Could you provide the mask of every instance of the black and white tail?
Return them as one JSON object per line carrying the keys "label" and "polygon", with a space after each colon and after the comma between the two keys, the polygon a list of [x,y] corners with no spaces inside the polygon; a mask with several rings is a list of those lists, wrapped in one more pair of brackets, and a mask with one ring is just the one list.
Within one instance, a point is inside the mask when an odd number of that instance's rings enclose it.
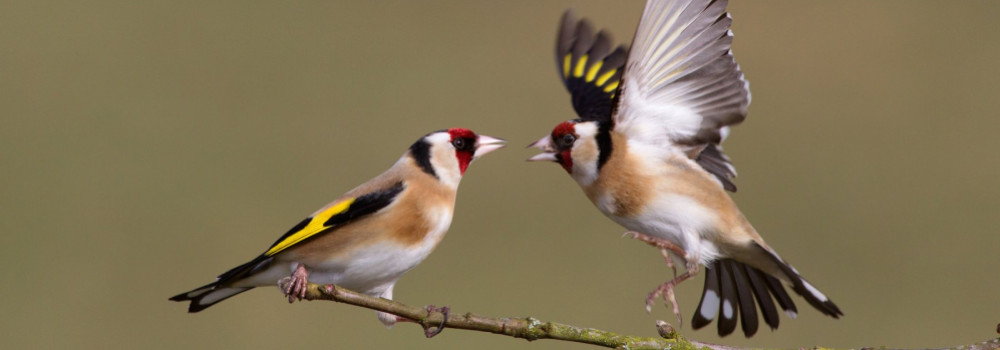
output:
{"label": "black and white tail", "polygon": [[[706,268],[706,277],[704,291],[692,321],[692,328],[698,329],[708,324],[718,315],[718,334],[723,337],[735,331],[738,315],[742,313],[742,330],[747,338],[755,334],[758,328],[757,308],[754,303],[758,305],[766,324],[773,330],[779,326],[778,305],[790,318],[795,318],[797,311],[796,306],[777,278],[755,268],[731,259],[719,259]],[[839,308],[822,293],[802,278],[794,269],[772,253],[769,252],[784,274],[790,277],[793,290],[819,311],[834,318],[844,315]]]}
{"label": "black and white tail", "polygon": [[218,277],[216,281],[190,291],[173,296],[168,300],[181,302],[186,301],[191,301],[187,312],[194,313],[203,310],[217,303],[236,295],[249,290],[254,287],[227,287],[236,281],[240,280],[265,269],[269,266],[273,258],[262,255],[253,260],[229,270]]}
{"label": "black and white tail", "polygon": [[203,286],[188,292],[179,294],[170,298],[171,301],[191,301],[187,312],[193,313],[198,312],[215,304],[238,294],[254,288],[250,287],[237,288],[229,287],[218,288],[218,281],[210,284]]}

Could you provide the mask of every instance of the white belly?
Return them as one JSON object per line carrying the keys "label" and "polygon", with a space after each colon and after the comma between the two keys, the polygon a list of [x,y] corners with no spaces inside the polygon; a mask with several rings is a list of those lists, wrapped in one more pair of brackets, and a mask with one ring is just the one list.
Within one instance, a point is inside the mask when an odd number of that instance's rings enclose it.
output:
{"label": "white belly", "polygon": [[[308,281],[318,284],[335,284],[342,287],[367,294],[385,297],[384,293],[391,288],[402,275],[419,264],[430,254],[446,233],[451,223],[452,213],[450,208],[441,208],[428,213],[439,217],[433,221],[437,223],[423,239],[415,245],[407,246],[395,241],[388,241],[369,245],[359,248],[354,252],[343,257],[329,260],[316,266],[306,266],[309,275]],[[275,285],[279,279],[289,276],[295,269],[291,262],[281,262],[274,264],[265,271],[257,274],[247,280],[253,286]]]}
{"label": "white belly", "polygon": [[314,267],[310,272],[310,281],[319,284],[335,284],[349,289],[374,295],[380,295],[394,284],[404,274],[424,260],[433,250],[444,236],[450,226],[452,214],[450,210],[443,208],[432,214],[440,216],[431,222],[439,223],[425,236],[422,241],[413,246],[404,246],[396,242],[384,242],[368,246],[361,249],[344,261],[330,261],[325,264]]}
{"label": "white belly", "polygon": [[[654,237],[668,240],[687,252],[687,258],[696,263],[704,264],[713,260],[719,255],[718,247],[705,237],[714,234],[718,223],[718,218],[713,211],[687,196],[675,194],[660,195],[641,212],[637,215],[632,217],[621,217],[611,214],[612,205],[597,203],[600,210],[612,220],[630,230]],[[602,198],[600,202],[605,202],[606,198]]]}

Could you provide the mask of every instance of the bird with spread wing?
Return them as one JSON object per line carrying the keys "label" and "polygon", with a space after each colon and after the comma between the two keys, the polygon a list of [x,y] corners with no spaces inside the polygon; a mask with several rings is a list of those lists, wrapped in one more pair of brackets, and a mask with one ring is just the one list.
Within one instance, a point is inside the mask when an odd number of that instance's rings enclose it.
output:
{"label": "bird with spread wing", "polygon": [[733,126],[745,120],[750,100],[749,86],[731,51],[732,35],[726,0],[650,0],[645,7],[630,50],[612,45],[609,35],[602,31],[595,35],[589,22],[577,21],[570,10],[563,17],[557,38],[556,63],[579,118],[559,123],[550,133],[531,145],[543,150],[530,161],[552,161],[562,166],[603,214],[630,231],[625,233],[659,248],[672,268],[671,252],[685,262],[686,271],[656,288],[646,297],[647,311],[659,296],[673,305],[673,312],[681,319],[673,288],[705,268],[705,286],[692,322],[696,330],[718,317],[718,335],[733,333],[741,312],[743,333],[749,338],[758,330],[758,306],[764,320],[773,330],[779,326],[778,307],[794,318],[797,308],[785,289],[785,284],[823,314],[836,318],[843,314],[839,308],[768,246],[726,192],[736,190],[733,180],[736,172],[720,145]]}

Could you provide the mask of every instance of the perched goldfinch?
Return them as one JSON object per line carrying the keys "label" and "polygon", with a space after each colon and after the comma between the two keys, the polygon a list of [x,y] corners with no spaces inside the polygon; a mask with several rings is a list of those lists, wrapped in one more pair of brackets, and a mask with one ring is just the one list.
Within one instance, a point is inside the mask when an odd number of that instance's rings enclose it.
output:
{"label": "perched goldfinch", "polygon": [[786,283],[819,311],[836,319],[843,314],[836,305],[806,280],[765,243],[725,191],[736,191],[732,181],[735,171],[719,145],[731,126],[744,121],[750,100],[749,87],[731,53],[731,17],[725,12],[726,0],[648,0],[630,51],[620,46],[614,50],[607,33],[594,34],[586,21],[577,22],[570,11],[564,15],[557,40],[556,57],[560,75],[571,94],[573,106],[580,118],[558,124],[551,133],[531,145],[544,151],[528,160],[559,162],[602,213],[629,230],[628,234],[660,248],[672,268],[671,251],[686,262],[686,272],[655,289],[646,299],[647,311],[659,295],[671,303],[679,321],[680,313],[673,295],[674,286],[696,274],[701,266],[706,266],[705,288],[692,322],[695,329],[705,326],[718,316],[718,335],[731,334],[742,311],[742,330],[750,338],[758,328],[756,301],[767,324],[775,330],[780,322],[772,295],[791,318],[796,315],[796,308],[781,282]]}
{"label": "perched goldfinch", "polygon": [[[224,273],[214,282],[169,299],[175,301],[190,301],[189,312],[198,312],[230,297],[259,286],[271,286],[286,277],[287,287],[284,291],[290,302],[305,295],[307,282],[336,285],[352,290],[392,300],[394,285],[401,276],[426,258],[445,235],[452,221],[457,188],[470,162],[505,145],[503,140],[475,133],[467,129],[455,128],[431,133],[416,141],[402,157],[388,170],[345,194],[311,215],[288,231],[258,257]],[[398,320],[395,315],[379,313],[379,319],[389,327]]]}

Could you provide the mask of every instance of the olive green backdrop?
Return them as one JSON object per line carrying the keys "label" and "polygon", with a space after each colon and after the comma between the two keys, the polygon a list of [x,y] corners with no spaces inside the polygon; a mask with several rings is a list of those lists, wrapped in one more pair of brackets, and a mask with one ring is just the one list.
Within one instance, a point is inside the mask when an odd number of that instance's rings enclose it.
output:
{"label": "olive green backdrop", "polygon": [[[167,297],[211,281],[216,275],[257,255],[282,233],[324,203],[389,167],[418,136],[455,125],[510,140],[511,146],[474,163],[463,182],[452,230],[434,254],[397,284],[396,299],[414,305],[436,304],[492,316],[527,316],[636,335],[655,335],[653,321],[674,318],[661,304],[649,315],[643,309],[644,294],[670,276],[656,249],[619,237],[623,230],[602,216],[558,165],[523,162],[535,152],[522,148],[574,114],[556,74],[552,52],[557,19],[568,6],[628,42],[641,12],[641,2],[549,1],[321,2],[16,2],[0,1],[0,244],[3,348],[106,349],[253,348],[582,349],[585,345],[547,341],[534,342],[452,329],[428,341],[413,324],[384,329],[371,311],[331,302],[285,303],[276,288],[259,288],[193,316]],[[996,156],[1000,83],[999,1],[738,1],[733,4],[735,53],[754,89],[749,119],[724,144],[739,170],[737,202],[770,244],[845,310],[841,321],[823,317],[799,298],[800,317],[746,341],[740,333],[719,340],[711,329],[681,332],[700,341],[760,347],[834,346],[940,347],[989,339],[1000,317],[997,276],[1000,216],[1000,157]],[[678,288],[687,323],[703,283],[700,277]]]}

